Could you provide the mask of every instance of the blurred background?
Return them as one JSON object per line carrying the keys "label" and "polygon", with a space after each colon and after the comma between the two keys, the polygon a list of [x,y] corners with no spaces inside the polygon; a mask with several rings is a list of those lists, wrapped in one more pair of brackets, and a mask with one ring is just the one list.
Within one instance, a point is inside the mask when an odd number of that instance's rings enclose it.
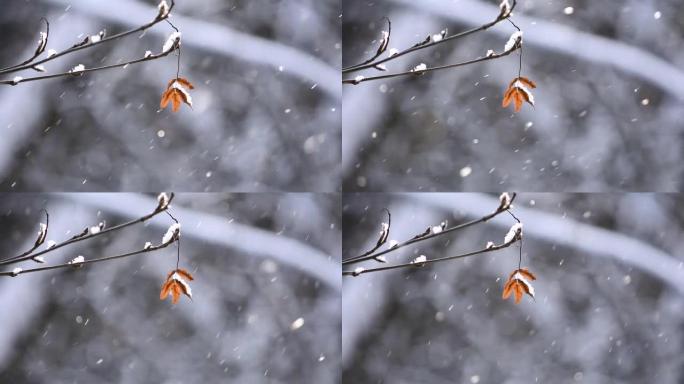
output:
{"label": "blurred background", "polygon": [[[681,122],[684,98],[684,3],[680,0],[589,1],[585,0],[519,0],[513,19],[524,31],[523,75],[536,81],[536,109],[526,105],[519,114],[501,107],[503,92],[518,71],[518,54],[480,64],[434,73],[415,78],[398,78],[345,86],[343,98],[343,174],[345,191],[492,191],[506,189],[543,192],[678,191],[684,188],[683,160],[684,126]],[[364,61],[376,51],[381,31],[387,29],[385,15],[393,21],[390,48],[404,49],[446,28],[451,34],[487,23],[497,17],[499,0],[352,0],[343,2],[343,67]],[[489,30],[386,63],[389,71],[405,71],[423,62],[429,67],[483,57],[488,49],[502,51],[514,28],[506,21]],[[379,72],[370,71],[356,74],[370,76]]]}
{"label": "blurred background", "polygon": [[[341,242],[339,196],[322,194],[178,194],[170,211],[182,222],[181,265],[196,277],[191,283],[193,302],[184,296],[177,305],[159,299],[159,291],[167,273],[175,268],[176,247],[114,261],[98,263],[78,270],[64,269],[0,278],[0,383],[207,383],[228,382],[251,383],[335,383],[340,381],[340,258]],[[45,208],[51,213],[48,239],[63,240],[103,220],[110,226],[151,213],[157,205],[155,197],[129,194],[28,194],[12,193],[0,197],[0,228],[4,228],[0,248],[5,259],[31,247]],[[44,256],[49,264],[67,261],[80,254],[90,259],[140,249],[146,241],[158,243],[172,221],[163,213],[144,224],[69,246]],[[24,269],[38,264],[27,262]]]}
{"label": "blurred background", "polygon": [[[684,379],[684,368],[681,357],[684,352],[684,254],[681,234],[684,229],[684,201],[681,195],[649,194],[519,194],[513,212],[524,222],[523,265],[535,273],[536,302],[526,296],[519,305],[501,299],[503,284],[518,263],[518,245],[494,253],[412,269],[372,273],[343,279],[343,382],[348,383],[576,383],[681,383]],[[343,200],[343,258],[355,256],[374,246],[387,207],[393,214],[389,239],[406,240],[446,219],[452,225],[493,212],[500,204],[494,194],[355,194]],[[489,240],[500,244],[514,220],[504,213],[490,222],[430,240],[386,255],[389,263],[408,261],[421,254],[434,258],[482,249]],[[364,266],[379,266],[376,261]]]}
{"label": "blurred background", "polygon": [[[194,111],[186,106],[179,112],[159,111],[159,101],[169,79],[176,75],[176,57],[172,55],[159,60],[72,78],[64,78],[0,87],[0,191],[146,191],[170,189],[189,191],[339,191],[340,103],[339,65],[341,61],[340,2],[335,0],[270,0],[266,1],[226,0],[188,1],[178,0],[171,19],[182,32],[181,74],[197,86],[192,92]],[[121,0],[113,2],[82,0],[6,0],[0,18],[0,34],[4,46],[0,54],[0,68],[13,65],[33,55],[39,32],[45,30],[40,18],[45,17],[51,22],[48,49],[62,50],[105,28],[109,35],[143,25],[157,16],[157,0]],[[173,29],[163,21],[146,32],[75,53],[44,64],[49,72],[63,72],[80,63],[90,67],[142,58],[145,51],[158,52]],[[37,73],[27,72],[17,74],[27,78]]]}

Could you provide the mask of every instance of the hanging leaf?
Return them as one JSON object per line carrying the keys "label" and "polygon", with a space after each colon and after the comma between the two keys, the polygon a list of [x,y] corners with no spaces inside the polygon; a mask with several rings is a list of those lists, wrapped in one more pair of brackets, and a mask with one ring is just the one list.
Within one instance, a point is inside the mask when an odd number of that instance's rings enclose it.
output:
{"label": "hanging leaf", "polygon": [[171,294],[173,304],[177,304],[182,293],[192,300],[192,291],[187,281],[191,281],[194,280],[191,274],[187,271],[183,269],[177,269],[170,272],[167,276],[167,278],[162,286],[160,294],[160,300],[165,300]]}
{"label": "hanging leaf", "polygon": [[170,102],[172,105],[172,111],[175,112],[179,110],[181,103],[185,103],[192,109],[192,98],[188,91],[194,89],[194,85],[184,78],[176,78],[171,80],[170,80],[165,91],[162,95],[160,106],[161,109],[165,109]]}
{"label": "hanging leaf", "polygon": [[524,102],[528,103],[534,107],[535,101],[530,89],[536,88],[536,84],[532,81],[525,77],[518,77],[512,80],[504,94],[502,105],[503,108],[507,108],[512,101],[514,104],[515,112],[519,112]]}
{"label": "hanging leaf", "polygon": [[530,282],[536,280],[536,276],[527,269],[525,267],[514,271],[510,274],[509,278],[504,286],[502,297],[504,300],[509,298],[513,293],[516,305],[520,302],[525,293],[534,299],[535,295],[535,291]]}

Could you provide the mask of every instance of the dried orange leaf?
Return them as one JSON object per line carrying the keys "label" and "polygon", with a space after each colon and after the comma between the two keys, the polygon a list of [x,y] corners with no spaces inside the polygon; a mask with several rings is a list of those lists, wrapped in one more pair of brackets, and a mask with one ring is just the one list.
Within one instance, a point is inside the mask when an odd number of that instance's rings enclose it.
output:
{"label": "dried orange leaf", "polygon": [[502,104],[503,109],[504,108],[508,107],[508,106],[512,100],[513,95],[515,90],[512,88],[510,88],[505,92],[504,97]]}
{"label": "dried orange leaf", "polygon": [[190,286],[186,280],[194,280],[191,274],[185,270],[181,269],[176,269],[169,273],[162,287],[160,294],[160,299],[165,300],[170,294],[172,297],[172,303],[175,304],[179,301],[181,295],[185,295],[192,300],[192,294]]}
{"label": "dried orange leaf", "polygon": [[515,271],[519,273],[527,279],[532,280],[536,280],[536,276],[532,273],[526,268],[522,268]]}
{"label": "dried orange leaf", "polygon": [[514,285],[515,297],[515,302],[517,305],[521,301],[523,294],[523,290],[520,284],[516,282]]}
{"label": "dried orange leaf", "polygon": [[181,103],[185,103],[192,108],[192,99],[189,93],[189,89],[194,89],[194,85],[184,78],[174,78],[168,82],[167,87],[162,96],[160,104],[160,108],[164,109],[171,103],[173,112],[177,112],[180,108]]}
{"label": "dried orange leaf", "polygon": [[193,276],[187,271],[183,269],[177,269],[175,272],[185,279],[186,279],[190,281],[194,280]]}
{"label": "dried orange leaf", "polygon": [[171,288],[171,286],[170,281],[166,281],[163,285],[160,294],[160,300],[165,300],[170,292]]}
{"label": "dried orange leaf", "polygon": [[195,88],[194,87],[192,83],[186,79],[184,78],[179,78],[175,81],[177,81],[182,85],[187,88],[191,90]]}
{"label": "dried orange leaf", "polygon": [[508,298],[512,292],[513,286],[513,281],[508,281],[505,285],[502,296],[503,300],[508,299]]}
{"label": "dried orange leaf", "polygon": [[537,84],[525,77],[517,77],[511,81],[508,88],[506,89],[502,103],[502,107],[507,108],[513,101],[515,112],[519,112],[526,101],[528,103],[534,107],[534,97],[528,88],[535,89]]}
{"label": "dried orange leaf", "polygon": [[536,88],[536,83],[531,80],[525,77],[520,77],[516,79],[521,82],[525,86],[533,89]]}
{"label": "dried orange leaf", "polygon": [[517,304],[521,301],[524,294],[528,295],[534,300],[534,289],[528,280],[536,280],[535,275],[525,268],[514,270],[510,275],[503,289],[502,297],[504,300],[509,298],[513,293],[515,302]]}

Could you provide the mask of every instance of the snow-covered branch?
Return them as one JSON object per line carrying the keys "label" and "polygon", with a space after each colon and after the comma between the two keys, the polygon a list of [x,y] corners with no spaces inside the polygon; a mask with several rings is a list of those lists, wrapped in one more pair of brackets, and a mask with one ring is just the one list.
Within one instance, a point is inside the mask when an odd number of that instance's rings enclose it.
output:
{"label": "snow-covered branch", "polygon": [[[382,31],[379,46],[374,56],[364,62],[343,68],[343,75],[370,69],[381,71],[387,71],[387,63],[406,55],[465,37],[488,29],[505,20],[510,20],[513,9],[517,6],[517,1],[513,0],[512,4],[507,0],[503,0],[500,4],[500,12],[494,20],[484,24],[456,34],[448,35],[448,29],[444,29],[438,33],[429,35],[423,40],[404,50],[393,48],[388,49],[391,33],[391,24],[388,18],[388,31]],[[375,76],[368,76],[358,75],[353,78],[343,79],[343,84],[351,84],[355,85],[364,82],[413,75],[422,75],[429,72],[460,67],[500,58],[508,55],[517,50],[522,48],[522,32],[513,24],[518,31],[513,39],[513,43],[507,43],[504,50],[499,54],[489,49],[484,56],[474,59],[452,64],[431,67],[422,63],[410,70]],[[385,58],[380,58],[385,51],[389,51]]]}
{"label": "snow-covered branch", "polygon": [[[46,241],[49,227],[49,216],[46,210],[46,222],[39,225],[39,231],[33,247],[29,250],[18,255],[0,260],[0,266],[14,265],[31,260],[38,263],[45,263],[44,255],[66,246],[91,239],[106,234],[119,231],[125,228],[144,223],[161,213],[167,213],[174,195],[162,193],[158,196],[158,205],[152,212],[130,221],[107,228],[106,229],[104,221],[94,226],[88,226],[79,233],[68,239],[58,243],[52,240],[47,241],[45,249],[35,252]],[[174,223],[163,237],[162,241],[156,245],[147,242],[140,250],[110,256],[87,259],[83,256],[79,256],[66,263],[49,266],[24,269],[18,266],[11,271],[0,272],[0,276],[16,276],[27,273],[70,267],[77,267],[98,262],[107,261],[152,252],[166,247],[178,241],[180,237],[180,225],[174,218]]]}
{"label": "snow-covered branch", "polygon": [[[502,244],[487,243],[481,250],[450,256],[430,259],[424,254],[407,263],[391,265],[373,268],[358,267],[353,270],[343,270],[343,276],[358,276],[362,274],[403,268],[420,267],[430,264],[463,258],[496,251],[506,248],[522,240],[522,224],[518,218],[510,212],[516,194],[503,193],[500,197],[498,207],[494,212],[479,218],[449,228],[447,222],[443,222],[438,225],[429,227],[423,232],[406,241],[400,243],[390,239],[388,248],[379,252],[367,252],[359,256],[348,258],[342,261],[343,267],[373,259],[383,263],[387,262],[384,255],[415,243],[431,239],[486,222],[503,213],[508,213],[514,218],[516,222],[505,236]],[[389,233],[389,225],[383,223],[380,240],[385,240],[373,249],[377,250],[385,242]]]}
{"label": "snow-covered branch", "polygon": [[[93,35],[87,35],[84,40],[75,44],[69,48],[59,52],[54,49],[48,49],[45,58],[35,61],[46,49],[49,36],[49,23],[45,18],[46,32],[40,32],[38,45],[33,56],[29,59],[19,64],[0,69],[0,75],[6,75],[30,69],[40,72],[46,72],[46,68],[43,64],[72,53],[126,37],[133,34],[143,32],[160,22],[168,20],[171,11],[175,5],[175,0],[171,0],[170,6],[166,0],[162,0],[158,6],[159,11],[157,15],[152,21],[132,29],[107,37],[104,29]],[[180,48],[180,32],[172,26],[176,30],[168,39],[159,53],[153,54],[149,51],[139,58],[120,63],[89,68],[81,64],[74,66],[71,70],[64,72],[31,77],[16,76],[9,80],[1,80],[0,84],[9,85],[16,85],[26,82],[70,76],[80,76],[86,73],[108,69],[126,67],[130,65],[158,59],[166,56]]]}

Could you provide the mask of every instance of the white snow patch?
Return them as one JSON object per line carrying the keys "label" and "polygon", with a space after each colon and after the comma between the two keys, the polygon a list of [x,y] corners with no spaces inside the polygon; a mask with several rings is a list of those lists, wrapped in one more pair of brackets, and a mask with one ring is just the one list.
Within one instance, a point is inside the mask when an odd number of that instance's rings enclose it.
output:
{"label": "white snow patch", "polygon": [[172,83],[172,88],[179,90],[185,97],[187,103],[191,108],[193,105],[192,98],[189,93],[187,89],[180,83],[176,81],[174,81],[173,85]]}
{"label": "white snow patch", "polygon": [[158,18],[164,18],[168,16],[170,8],[166,0],[162,0],[158,5],[159,12],[158,14]]}
{"label": "white snow patch", "polygon": [[411,68],[411,72],[417,72],[419,73],[424,71],[427,70],[427,65],[424,63],[420,63],[412,69]]}
{"label": "white snow patch", "polygon": [[518,272],[513,276],[513,280],[514,279],[521,281],[527,288],[530,295],[534,298],[535,294],[534,288],[531,284],[523,275]]}
{"label": "white snow patch", "polygon": [[518,237],[518,233],[522,237],[523,224],[521,223],[515,223],[510,229],[507,234],[506,234],[504,239],[504,243],[507,244],[511,242]]}
{"label": "white snow patch", "polygon": [[78,65],[72,68],[69,72],[72,73],[77,73],[81,72],[85,70],[85,66],[82,64],[78,64]]}
{"label": "white snow patch", "polygon": [[425,255],[421,255],[415,258],[415,259],[411,261],[411,264],[422,264],[426,262],[427,261],[427,257]]}
{"label": "white snow patch", "polygon": [[499,198],[501,208],[504,209],[510,208],[510,207],[512,200],[510,195],[506,192],[505,192],[501,194]]}
{"label": "white snow patch", "polygon": [[157,198],[158,202],[158,209],[161,210],[165,209],[168,207],[170,200],[169,195],[165,192],[163,192],[159,194]]}
{"label": "white snow patch", "polygon": [[290,329],[294,331],[299,329],[305,324],[305,320],[301,317],[299,318],[298,318],[291,323]]}
{"label": "white snow patch", "polygon": [[80,264],[84,262],[85,261],[84,256],[80,255],[76,257],[75,258],[68,262],[68,264]]}
{"label": "white snow patch", "polygon": [[506,17],[510,14],[511,10],[511,6],[509,2],[509,0],[502,0],[499,7],[501,11],[500,13],[501,17]]}
{"label": "white snow patch", "polygon": [[179,283],[183,286],[184,290],[188,297],[192,298],[192,292],[191,288],[187,282],[179,275],[176,273],[174,273],[171,278]]}
{"label": "white snow patch", "polygon": [[522,31],[515,31],[510,37],[505,46],[504,51],[507,52],[513,49],[520,40],[520,44],[522,44],[522,38],[523,34]]}
{"label": "white snow patch", "polygon": [[533,95],[530,91],[522,82],[518,81],[517,80],[514,84],[514,88],[518,88],[524,92],[527,96],[530,103],[534,106],[535,102],[534,96]]}
{"label": "white snow patch", "polygon": [[165,53],[170,51],[176,47],[178,45],[180,45],[181,37],[181,33],[177,31],[175,31],[168,37],[163,46],[162,51],[163,52]]}
{"label": "white snow patch", "polygon": [[163,244],[166,244],[172,241],[177,237],[180,236],[180,223],[174,223],[168,228],[167,232],[164,235],[162,241]]}

